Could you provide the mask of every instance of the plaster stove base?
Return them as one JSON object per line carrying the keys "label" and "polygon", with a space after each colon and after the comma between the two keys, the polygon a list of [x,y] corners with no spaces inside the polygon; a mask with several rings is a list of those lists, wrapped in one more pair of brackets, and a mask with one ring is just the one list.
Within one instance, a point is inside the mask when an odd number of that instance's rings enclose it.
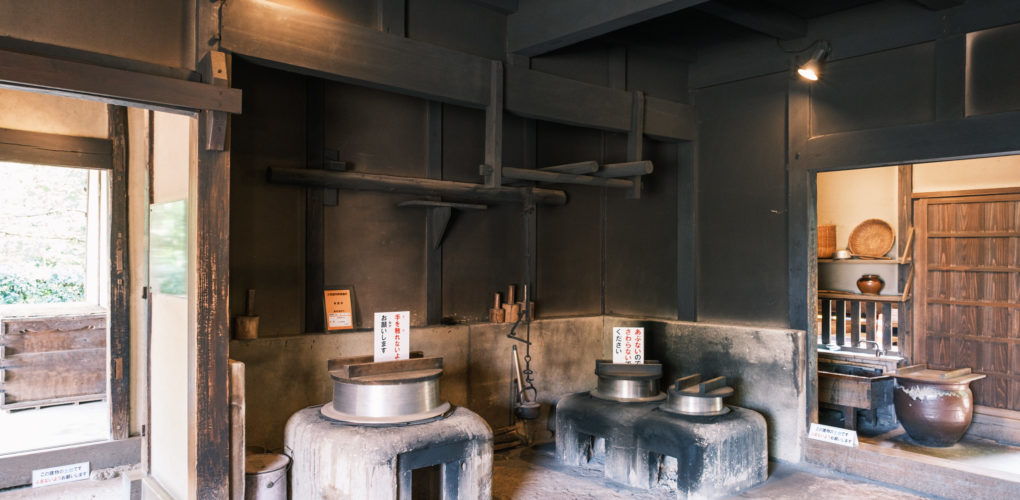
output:
{"label": "plaster stove base", "polygon": [[285,433],[286,452],[293,458],[291,474],[291,499],[410,499],[413,470],[439,466],[439,486],[441,499],[488,499],[491,495],[493,433],[487,423],[473,412],[459,406],[446,418],[420,424],[377,427],[340,424],[321,416],[318,406],[296,412],[288,421]]}
{"label": "plaster stove base", "polygon": [[620,403],[593,398],[589,393],[578,393],[562,398],[556,408],[556,452],[560,461],[577,467],[586,464],[592,456],[594,443],[597,438],[605,439],[605,476],[614,481],[634,487],[648,489],[661,483],[677,491],[678,499],[714,498],[734,494],[766,481],[768,463],[765,420],[759,413],[730,405],[730,412],[716,416],[689,416],[670,413],[659,409],[659,403]]}

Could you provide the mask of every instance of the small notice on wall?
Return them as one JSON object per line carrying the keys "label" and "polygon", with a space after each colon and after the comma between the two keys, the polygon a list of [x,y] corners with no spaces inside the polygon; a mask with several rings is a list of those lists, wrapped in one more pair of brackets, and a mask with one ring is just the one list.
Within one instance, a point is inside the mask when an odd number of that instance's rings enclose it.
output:
{"label": "small notice on wall", "polygon": [[642,364],[644,361],[644,328],[630,327],[614,327],[613,332],[613,363],[622,364]]}
{"label": "small notice on wall", "polygon": [[44,469],[32,470],[32,487],[37,487],[88,479],[90,475],[90,462],[79,463]]}
{"label": "small notice on wall", "polygon": [[354,324],[351,289],[328,289],[324,291],[324,308],[326,319],[326,327],[327,331],[345,330],[354,329]]}
{"label": "small notice on wall", "polygon": [[809,438],[854,448],[858,447],[858,436],[856,431],[814,423],[812,423],[809,432]]}
{"label": "small notice on wall", "polygon": [[374,318],[374,362],[383,362],[409,359],[409,350],[410,314],[408,310],[400,312],[393,312],[375,313]]}

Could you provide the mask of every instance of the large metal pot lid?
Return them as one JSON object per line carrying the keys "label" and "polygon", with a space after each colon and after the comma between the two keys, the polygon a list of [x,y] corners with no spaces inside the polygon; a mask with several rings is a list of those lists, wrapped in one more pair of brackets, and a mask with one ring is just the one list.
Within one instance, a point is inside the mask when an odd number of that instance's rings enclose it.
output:
{"label": "large metal pot lid", "polygon": [[362,357],[336,359],[329,362],[330,377],[335,382],[340,383],[370,385],[390,385],[416,383],[437,378],[442,374],[443,362],[442,357],[416,358],[385,362],[373,362],[371,356],[360,356]]}
{"label": "large metal pot lid", "polygon": [[611,360],[596,360],[596,365],[595,374],[602,378],[638,380],[643,379],[658,379],[662,377],[662,366],[658,361],[652,360],[648,360],[641,364],[626,364],[612,363]]}

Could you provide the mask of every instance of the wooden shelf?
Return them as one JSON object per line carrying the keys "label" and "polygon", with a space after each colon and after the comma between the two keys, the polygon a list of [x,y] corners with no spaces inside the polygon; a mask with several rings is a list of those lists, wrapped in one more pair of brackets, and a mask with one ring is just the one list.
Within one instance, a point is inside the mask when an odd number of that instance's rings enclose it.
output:
{"label": "wooden shelf", "polygon": [[445,207],[468,210],[486,210],[488,205],[480,204],[458,203],[427,200],[410,200],[399,203],[397,207]]}
{"label": "wooden shelf", "polygon": [[910,298],[902,295],[871,295],[847,292],[829,291],[824,291],[820,290],[818,293],[818,299],[853,300],[869,302],[896,303],[902,302]]}
{"label": "wooden shelf", "polygon": [[1013,273],[1020,272],[1020,268],[1016,267],[1000,266],[929,266],[927,270],[930,271],[941,271],[964,272],[996,272]]}
{"label": "wooden shelf", "polygon": [[882,259],[818,259],[818,263],[833,263],[856,264],[899,264],[898,260],[890,258],[886,258]]}
{"label": "wooden shelf", "polygon": [[930,238],[982,238],[1015,237],[1020,237],[1020,232],[1008,231],[961,231],[959,232],[929,232],[927,236]]}

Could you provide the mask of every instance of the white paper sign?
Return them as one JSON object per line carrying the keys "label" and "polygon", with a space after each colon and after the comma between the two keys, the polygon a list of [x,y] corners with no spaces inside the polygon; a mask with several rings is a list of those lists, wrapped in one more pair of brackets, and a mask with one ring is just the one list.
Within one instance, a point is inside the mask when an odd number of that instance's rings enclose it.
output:
{"label": "white paper sign", "polygon": [[613,332],[613,363],[626,364],[641,364],[645,361],[644,352],[644,327],[614,327]]}
{"label": "white paper sign", "polygon": [[809,432],[809,438],[854,448],[858,447],[858,436],[856,431],[814,423],[812,423]]}
{"label": "white paper sign", "polygon": [[44,469],[32,470],[32,487],[37,487],[88,479],[90,475],[90,462],[79,463]]}
{"label": "white paper sign", "polygon": [[399,312],[374,313],[374,362],[382,362],[408,359],[409,353],[410,311],[401,311]]}

